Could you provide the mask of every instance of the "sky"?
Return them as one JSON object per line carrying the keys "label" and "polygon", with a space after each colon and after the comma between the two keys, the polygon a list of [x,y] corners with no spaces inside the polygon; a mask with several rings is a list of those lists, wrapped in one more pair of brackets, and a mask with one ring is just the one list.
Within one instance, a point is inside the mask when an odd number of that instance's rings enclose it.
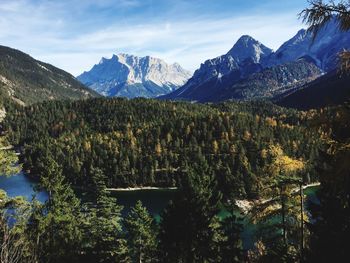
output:
{"label": "sky", "polygon": [[160,58],[169,63],[177,62],[186,69],[193,71],[199,67],[201,63],[208,59],[227,53],[241,35],[250,35],[267,46],[275,50],[284,42],[296,34],[299,29],[305,27],[298,18],[298,13],[304,8],[308,6],[307,0],[124,0],[0,0],[0,44],[21,50],[37,59],[54,65],[67,71],[76,76],[89,69],[103,57],[110,58],[113,54],[126,53],[141,56],[149,55]]}

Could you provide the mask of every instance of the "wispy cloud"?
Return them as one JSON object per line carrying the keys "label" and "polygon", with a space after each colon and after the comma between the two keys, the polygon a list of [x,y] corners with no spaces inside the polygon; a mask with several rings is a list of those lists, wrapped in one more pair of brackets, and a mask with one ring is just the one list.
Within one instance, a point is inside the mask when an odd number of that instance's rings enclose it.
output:
{"label": "wispy cloud", "polygon": [[[147,16],[162,11],[164,7],[152,6],[158,10],[147,9],[146,1],[132,0],[105,0],[97,1],[87,0],[55,1],[23,0],[13,1],[3,0],[0,4],[0,43],[6,45],[20,49],[32,55],[38,59],[51,63],[68,71],[75,75],[87,70],[103,56],[109,57],[114,53],[124,52],[142,56],[149,55],[159,57],[169,62],[176,62],[193,71],[206,59],[215,57],[227,52],[241,35],[249,34],[266,45],[275,49],[284,41],[294,35],[301,25],[297,19],[295,10],[279,12],[279,14],[268,14],[260,11],[227,16],[202,12],[197,14],[192,10],[185,12],[189,7],[190,2],[185,0],[174,2],[171,9],[165,8],[163,12],[152,17]],[[198,5],[198,1],[191,2]]]}

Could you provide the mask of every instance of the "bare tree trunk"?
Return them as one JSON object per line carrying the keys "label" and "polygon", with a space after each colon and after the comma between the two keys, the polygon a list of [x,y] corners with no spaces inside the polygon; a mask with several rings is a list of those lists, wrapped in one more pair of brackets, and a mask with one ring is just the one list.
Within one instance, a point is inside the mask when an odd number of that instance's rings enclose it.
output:
{"label": "bare tree trunk", "polygon": [[35,251],[30,251],[31,256],[25,256],[25,251],[29,252],[28,251],[29,247],[27,246],[28,244],[23,236],[21,236],[13,231],[13,229],[9,227],[7,221],[3,218],[0,219],[1,228],[2,234],[1,232],[0,257],[0,262],[3,263],[33,263],[37,262],[36,255]]}
{"label": "bare tree trunk", "polygon": [[139,240],[139,245],[140,249],[139,254],[139,263],[142,263],[142,240],[140,235]]}
{"label": "bare tree trunk", "polygon": [[301,182],[300,185],[300,204],[301,222],[301,238],[300,243],[301,241],[300,248],[301,260],[299,261],[303,262],[304,250],[304,220],[303,216],[304,206],[303,201],[304,203],[303,196],[303,187]]}
{"label": "bare tree trunk", "polygon": [[281,186],[280,193],[281,203],[281,207],[282,225],[282,232],[284,245],[287,247],[287,239],[286,222],[286,214],[285,201],[284,190],[284,186]]}
{"label": "bare tree trunk", "polygon": [[7,226],[7,222],[3,222],[2,231],[3,231],[1,249],[0,258],[0,262],[3,263],[18,263],[22,261],[23,243],[19,238],[15,237],[13,233],[11,233],[11,229]]}

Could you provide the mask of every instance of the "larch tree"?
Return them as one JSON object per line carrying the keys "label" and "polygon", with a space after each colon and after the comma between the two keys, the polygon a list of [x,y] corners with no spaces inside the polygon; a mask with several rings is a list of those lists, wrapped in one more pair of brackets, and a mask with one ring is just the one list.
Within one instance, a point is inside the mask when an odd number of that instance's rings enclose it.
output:
{"label": "larch tree", "polygon": [[[319,204],[313,204],[311,211],[316,223],[308,225],[312,233],[311,237],[310,248],[307,258],[309,262],[340,262],[349,257],[349,252],[348,248],[350,232],[350,182],[349,164],[350,152],[350,136],[348,127],[350,112],[350,108],[348,103],[337,109],[342,113],[337,112],[336,124],[327,118],[326,124],[336,129],[332,132],[330,140],[327,143],[329,148],[322,153],[322,161],[318,168],[320,175],[321,186],[317,194],[319,199]],[[326,1],[316,0],[310,2],[310,6],[302,11],[300,15],[309,26],[309,31],[314,32],[315,38],[321,28],[334,17],[338,20],[340,30],[345,31],[350,31],[350,0],[344,1]],[[340,67],[342,73],[350,74],[350,51],[345,50],[340,55]],[[319,118],[324,117],[325,113],[322,113]]]}
{"label": "larch tree", "polygon": [[266,154],[271,163],[266,167],[266,171],[269,175],[265,184],[265,199],[256,205],[252,212],[252,220],[261,224],[261,234],[268,247],[268,252],[264,257],[268,260],[278,257],[284,262],[288,262],[288,260],[294,258],[295,260],[300,257],[300,253],[301,247],[299,242],[302,228],[304,222],[300,222],[305,217],[303,208],[301,211],[300,205],[302,201],[301,196],[297,194],[299,187],[303,180],[295,175],[305,167],[304,161],[291,158],[284,153],[282,148],[278,145],[271,145]]}
{"label": "larch tree", "polygon": [[[0,189],[0,262],[5,263],[32,263],[37,262],[37,253],[35,245],[30,239],[27,232],[27,222],[32,210],[32,205],[22,197],[16,197],[14,198],[8,197],[6,193]],[[13,213],[9,213],[9,211],[13,211]],[[12,225],[8,223],[12,221]]]}

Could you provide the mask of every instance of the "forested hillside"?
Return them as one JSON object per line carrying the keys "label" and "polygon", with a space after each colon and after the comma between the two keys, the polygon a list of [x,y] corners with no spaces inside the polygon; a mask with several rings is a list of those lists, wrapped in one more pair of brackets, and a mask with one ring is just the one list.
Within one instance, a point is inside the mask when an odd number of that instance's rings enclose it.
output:
{"label": "forested hillside", "polygon": [[108,187],[161,186],[180,186],[188,168],[203,161],[208,163],[219,183],[219,187],[224,194],[254,198],[258,196],[265,183],[269,181],[272,175],[267,169],[274,159],[276,152],[293,160],[299,160],[306,163],[306,169],[303,173],[305,181],[312,181],[317,179],[314,165],[321,142],[319,132],[306,126],[307,120],[312,114],[283,109],[270,103],[226,103],[215,105],[206,105],[138,99],[128,101],[124,99],[91,99],[93,100],[66,102],[59,101],[43,103],[17,109],[7,117],[4,124],[12,143],[22,147],[23,155],[24,169],[35,177],[40,177],[49,159],[53,158],[63,168],[63,173],[74,186],[87,187],[92,185],[93,168],[99,168],[108,179],[106,183]]}
{"label": "forested hillside", "polygon": [[97,93],[89,89],[79,82],[70,74],[49,64],[36,60],[28,55],[18,50],[3,46],[0,46],[0,101],[11,99],[14,102],[25,105],[46,100],[63,99],[80,99],[99,96]]}
{"label": "forested hillside", "polygon": [[307,84],[301,88],[296,90],[287,92],[287,94],[283,94],[281,97],[276,99],[276,103],[281,106],[293,108],[302,110],[306,110],[314,108],[320,108],[333,105],[333,106],[342,104],[350,99],[350,74],[342,73],[337,71],[333,71]]}

